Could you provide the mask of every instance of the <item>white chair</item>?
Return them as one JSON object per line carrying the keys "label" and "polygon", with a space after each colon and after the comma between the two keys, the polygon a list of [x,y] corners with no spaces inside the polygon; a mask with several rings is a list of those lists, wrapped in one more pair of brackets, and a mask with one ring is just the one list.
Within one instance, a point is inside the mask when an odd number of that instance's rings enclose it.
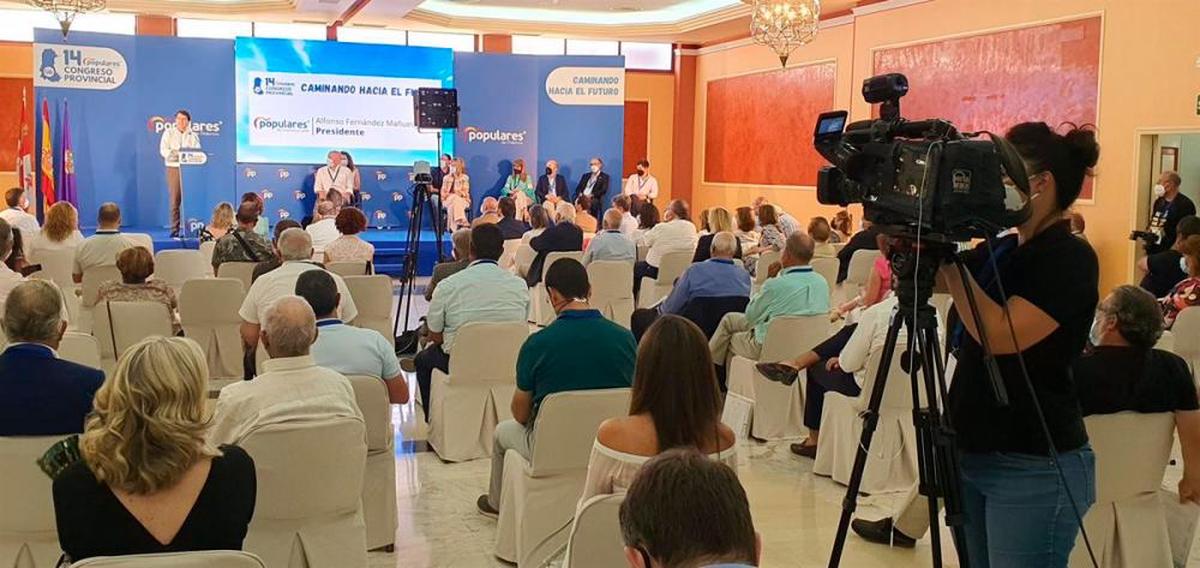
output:
{"label": "white chair", "polygon": [[626,328],[630,328],[635,299],[632,291],[633,263],[626,261],[594,261],[587,266],[588,277],[591,289],[590,305],[603,313],[606,318]]}
{"label": "white chair", "polygon": [[212,266],[212,259],[215,249],[216,241],[206,241],[205,242],[201,242],[198,249],[201,254],[205,267],[207,276],[215,276]]}
{"label": "white chair", "polygon": [[211,265],[206,265],[202,254],[198,250],[179,249],[161,251],[156,255],[154,274],[156,279],[166,282],[178,295],[184,283],[191,279],[204,278],[211,269]]}
{"label": "white chair", "polygon": [[102,368],[102,359],[98,340],[92,335],[69,331],[62,336],[57,352],[62,359],[97,369]]}
{"label": "white chair", "polygon": [[123,233],[121,234],[135,246],[139,246],[146,249],[153,255],[155,254],[154,246],[152,237],[148,234],[144,233]]}
{"label": "white chair", "polygon": [[856,250],[851,258],[847,273],[846,284],[851,286],[851,290],[856,296],[859,292],[859,289],[866,285],[868,279],[876,259],[882,254],[877,250],[865,250]]}
{"label": "white chair", "polygon": [[99,344],[101,356],[101,367],[107,376],[111,376],[122,353],[129,347],[145,338],[154,336],[171,337],[174,333],[171,314],[163,303],[144,301],[134,302],[105,301],[96,305],[94,310],[95,324],[94,334]]}
{"label": "white chair", "polygon": [[[645,261],[649,251],[650,246],[643,244],[639,243],[637,246],[637,261]],[[637,241],[636,237],[634,240]]]}
{"label": "white chair", "polygon": [[244,549],[261,557],[266,565],[275,568],[363,567],[367,565],[365,529],[361,502],[366,456],[365,429],[363,421],[343,418],[326,420],[268,425],[250,433],[240,444],[254,460],[257,477],[257,495],[254,515],[244,542]]}
{"label": "white chair", "polygon": [[503,246],[503,251],[498,263],[500,267],[510,271],[515,271],[517,256],[517,252],[522,243],[522,239],[519,238],[515,239],[505,239]]}
{"label": "white chair", "polygon": [[[889,370],[879,412],[879,419],[870,448],[860,489],[865,493],[879,493],[906,490],[917,483],[917,459],[915,427],[912,422],[913,401],[910,377],[903,369],[905,332],[901,332],[898,347]],[[874,379],[882,357],[882,350],[871,355],[865,370],[865,378],[861,394],[856,397],[850,397],[834,392],[825,393],[820,428],[820,441],[812,470],[814,474],[829,477],[843,485],[848,483],[860,441],[863,423],[861,415],[866,409],[876,383]]]}
{"label": "white chair", "polygon": [[836,288],[836,279],[840,263],[837,258],[823,258],[815,258],[811,261],[811,265],[815,272],[819,274],[826,280],[831,296]]}
{"label": "white chair", "polygon": [[[93,333],[94,321],[93,309],[98,299],[98,293],[101,286],[109,281],[122,282],[122,277],[119,270],[114,265],[92,267],[85,270],[82,276],[82,283],[75,289],[79,291],[78,313],[73,315],[71,326],[74,330],[86,333]],[[70,311],[72,300],[66,300]]]}
{"label": "white chair", "polygon": [[619,510],[625,494],[595,495],[584,503],[578,512],[572,526],[568,542],[564,568],[606,568],[625,565],[626,560],[623,553],[624,543],[619,522]]}
{"label": "white chair", "polygon": [[382,334],[390,343],[395,344],[395,311],[393,303],[394,293],[391,277],[385,275],[373,275],[369,276],[346,276],[344,280],[358,311],[357,318],[348,324],[361,328],[373,329]]}
{"label": "white chair", "polygon": [[[1084,523],[1099,565],[1104,568],[1117,568],[1172,565],[1172,555],[1168,538],[1166,518],[1159,493],[1174,438],[1174,413],[1141,414],[1130,412],[1089,416],[1084,419],[1096,462],[1096,500],[1085,516]],[[1080,537],[1071,555],[1069,565],[1073,567],[1092,566]]]}
{"label": "white chair", "polygon": [[492,455],[494,430],[498,422],[511,418],[510,403],[515,390],[516,358],[528,335],[529,327],[525,322],[501,323],[477,323],[466,324],[458,329],[450,355],[449,376],[437,369],[433,371],[430,398],[429,444],[441,459],[451,462],[466,461]]}
{"label": "white chair", "polygon": [[37,252],[36,256],[30,259],[31,264],[41,264],[41,270],[33,274],[33,278],[52,281],[67,293],[71,293],[78,286],[73,279],[75,248],[56,250],[44,250]]}
{"label": "white chair", "polygon": [[594,439],[600,423],[609,418],[624,415],[629,411],[630,389],[605,389],[601,390],[558,392],[543,399],[534,427],[531,459],[527,460],[515,451],[506,452],[497,528],[496,556],[519,566],[542,566],[565,546],[576,505],[586,477],[587,464]]}
{"label": "white chair", "polygon": [[547,254],[542,267],[542,280],[530,290],[532,296],[530,305],[531,315],[531,321],[542,326],[549,325],[555,318],[554,310],[550,304],[548,294],[545,287],[545,276],[555,261],[565,258],[570,258],[580,262],[583,255],[582,251],[572,251],[568,252],[551,252]]}
{"label": "white chair", "polygon": [[780,260],[781,254],[779,251],[770,250],[760,253],[755,263],[755,272],[754,279],[752,283],[752,292],[756,293],[768,278],[770,265]]}
{"label": "white chair", "polygon": [[348,376],[354,390],[357,403],[365,419],[367,450],[362,496],[363,512],[366,528],[367,550],[384,549],[390,552],[394,549],[395,536],[398,523],[394,431],[389,393],[382,378],[370,376]]}
{"label": "white chair", "polygon": [[657,278],[642,277],[638,299],[638,307],[648,308],[669,295],[673,288],[675,282],[692,262],[694,251],[677,251],[664,254],[661,259]]}
{"label": "white chair", "polygon": [[[179,299],[179,316],[185,336],[197,342],[205,352],[211,378],[215,380],[228,379],[241,379],[243,375],[243,351],[240,329],[242,320],[238,313],[245,294],[241,280],[232,278],[193,279],[184,283]],[[211,386],[220,387],[219,383]]]}
{"label": "white chair", "polygon": [[1176,339],[1174,333],[1169,330],[1164,330],[1158,341],[1154,347],[1156,349],[1162,350],[1170,352],[1174,352]]}
{"label": "white chair", "polygon": [[200,551],[146,554],[112,557],[94,557],[70,564],[70,568],[265,568],[266,566],[259,557],[243,551],[221,550],[219,551]]}
{"label": "white chair", "polygon": [[1174,336],[1173,352],[1187,361],[1195,381],[1200,375],[1200,307],[1190,307],[1181,311],[1177,316],[1171,331]]}
{"label": "white chair", "polygon": [[529,269],[536,258],[537,254],[529,244],[520,244],[517,248],[514,259],[514,269],[515,273],[523,278],[527,275]]}
{"label": "white chair", "polygon": [[0,437],[0,469],[3,473],[4,482],[0,484],[0,553],[0,565],[17,568],[54,568],[60,555],[52,493],[52,481],[39,467],[36,462],[51,446],[60,440],[62,436],[44,437]]}
{"label": "white chair", "polygon": [[[751,435],[759,440],[773,440],[798,437],[804,433],[803,418],[804,389],[806,374],[802,372],[796,384],[789,387],[766,379],[754,367],[757,362],[740,356],[732,356],[727,367],[728,390],[753,401]],[[762,345],[759,361],[774,362],[793,359],[810,350],[830,335],[830,325],[828,317],[823,315],[809,316],[787,316],[774,318],[769,323],[768,331]]]}
{"label": "white chair", "polygon": [[354,262],[331,262],[326,265],[326,269],[330,272],[343,277],[356,276],[365,276],[373,274],[370,261],[356,261]]}
{"label": "white chair", "polygon": [[218,266],[217,275],[220,278],[234,278],[240,280],[243,285],[243,289],[248,291],[252,283],[254,270],[258,263],[252,262],[231,261],[229,262],[223,262]]}

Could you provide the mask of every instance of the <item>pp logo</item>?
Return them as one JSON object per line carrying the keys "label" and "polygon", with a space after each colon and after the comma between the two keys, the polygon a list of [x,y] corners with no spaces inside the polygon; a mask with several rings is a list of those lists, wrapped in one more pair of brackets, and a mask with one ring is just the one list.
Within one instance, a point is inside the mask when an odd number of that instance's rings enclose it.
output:
{"label": "pp logo", "polygon": [[273,192],[268,189],[265,189],[260,192],[260,195],[264,201],[269,200],[273,198]]}
{"label": "pp logo", "polygon": [[386,220],[388,215],[386,211],[380,210],[376,210],[374,216],[378,221],[382,221]]}
{"label": "pp logo", "polygon": [[363,192],[361,195],[362,201],[369,201],[372,197],[370,193]]}
{"label": "pp logo", "polygon": [[381,170],[377,170],[375,173],[376,179],[379,181],[383,181],[387,180],[388,176],[387,173]]}
{"label": "pp logo", "polygon": [[245,178],[257,178],[257,171],[252,168],[245,168],[244,173]]}
{"label": "pp logo", "polygon": [[52,49],[43,49],[41,56],[42,62],[40,72],[41,78],[51,82],[58,82],[62,79],[57,68],[57,60],[58,54]]}
{"label": "pp logo", "polygon": [[285,169],[281,168],[277,172],[278,178],[282,180],[282,179],[286,179],[290,178],[290,171]]}
{"label": "pp logo", "polygon": [[393,192],[392,194],[392,198],[393,202],[401,202],[403,199],[403,194],[400,192]]}
{"label": "pp logo", "polygon": [[290,217],[290,212],[285,209],[280,209],[278,212],[278,218],[282,220],[287,219]]}
{"label": "pp logo", "polygon": [[295,200],[299,201],[303,200],[305,196],[304,192],[300,190],[297,190],[293,193]]}
{"label": "pp logo", "polygon": [[206,228],[205,223],[199,220],[193,218],[189,218],[187,224],[187,229],[189,234],[197,233]]}

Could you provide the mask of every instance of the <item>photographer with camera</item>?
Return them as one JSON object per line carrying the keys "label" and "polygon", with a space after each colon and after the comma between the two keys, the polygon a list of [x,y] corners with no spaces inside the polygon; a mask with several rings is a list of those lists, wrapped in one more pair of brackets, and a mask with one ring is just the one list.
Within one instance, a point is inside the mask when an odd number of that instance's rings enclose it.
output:
{"label": "photographer with camera", "polygon": [[1130,236],[1131,240],[1142,240],[1147,255],[1153,255],[1170,249],[1176,242],[1177,225],[1184,217],[1196,215],[1196,208],[1194,202],[1186,196],[1180,193],[1181,178],[1175,171],[1163,171],[1158,182],[1154,187],[1155,199],[1148,228],[1144,231],[1134,231]]}
{"label": "photographer with camera", "polygon": [[[1098,300],[1098,259],[1089,244],[1073,236],[1063,214],[1079,196],[1085,178],[1096,163],[1100,152],[1093,131],[1074,128],[1061,136],[1043,122],[1017,124],[1005,135],[1024,163],[1029,182],[1030,216],[1010,235],[965,255],[964,261],[970,273],[965,280],[955,266],[945,265],[939,273],[952,294],[957,310],[969,305],[968,288],[977,300],[979,327],[969,313],[961,313],[949,332],[958,363],[947,401],[961,456],[962,488],[968,554],[975,566],[1065,566],[1080,528],[1073,506],[1081,519],[1095,499],[1095,466],[1070,369],[1083,350]],[[1009,398],[1007,407],[998,405],[988,380],[986,354],[981,338],[991,349]],[[1051,437],[1063,479],[1050,456],[1046,433]]]}

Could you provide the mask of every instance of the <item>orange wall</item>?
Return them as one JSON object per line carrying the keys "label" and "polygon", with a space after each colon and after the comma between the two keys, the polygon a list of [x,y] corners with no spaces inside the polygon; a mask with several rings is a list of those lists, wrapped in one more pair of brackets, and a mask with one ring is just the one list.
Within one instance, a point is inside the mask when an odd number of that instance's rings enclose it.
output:
{"label": "orange wall", "polygon": [[[919,4],[857,17],[852,24],[823,29],[815,42],[793,53],[789,66],[824,60],[837,61],[835,106],[851,109],[851,120],[870,118],[870,108],[858,94],[859,85],[872,71],[872,49],[1098,14],[1103,16],[1098,134],[1102,150],[1097,172],[1094,202],[1076,205],[1087,221],[1089,239],[1100,256],[1103,289],[1133,280],[1134,248],[1125,237],[1137,225],[1138,191],[1144,189],[1135,180],[1138,152],[1138,129],[1200,129],[1200,117],[1196,112],[1196,97],[1200,93],[1199,44],[1180,39],[1194,37],[1193,24],[1200,20],[1200,3],[1193,0],[1157,0],[1153,2],[1130,2],[1126,0],[1011,0],[1004,2],[982,2],[975,0],[932,0]],[[694,208],[744,205],[759,193],[780,204],[802,220],[810,215],[831,213],[837,209],[818,205],[812,188],[712,184],[703,181],[704,86],[709,80],[779,67],[771,50],[751,45],[720,49],[729,45],[706,48],[698,57],[695,162]],[[809,132],[796,132],[794,136],[811,136]]]}
{"label": "orange wall", "polygon": [[[0,42],[0,77],[32,80],[32,43]],[[21,102],[19,92],[13,100],[4,99],[0,100],[0,120],[7,121],[19,121]],[[8,188],[19,184],[14,170],[15,164],[7,160],[0,165],[0,188]],[[15,147],[16,139],[9,140],[0,140],[0,144]],[[33,93],[31,88],[28,93],[31,109],[33,105]]]}
{"label": "orange wall", "polygon": [[674,115],[674,82],[673,75],[669,73],[626,72],[626,100],[649,101],[649,121],[648,154],[646,158],[651,164],[651,172],[659,180],[660,191],[658,203],[664,203],[672,194],[672,139]]}

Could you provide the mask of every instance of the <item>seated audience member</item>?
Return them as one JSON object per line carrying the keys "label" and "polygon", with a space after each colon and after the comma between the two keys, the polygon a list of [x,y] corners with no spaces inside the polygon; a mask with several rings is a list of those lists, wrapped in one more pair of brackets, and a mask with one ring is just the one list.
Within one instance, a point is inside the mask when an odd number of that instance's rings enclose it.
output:
{"label": "seated audience member", "polygon": [[1086,223],[1082,214],[1077,211],[1070,211],[1067,215],[1070,225],[1071,232],[1073,235],[1086,241],[1087,239],[1085,233]]}
{"label": "seated audience member", "polygon": [[583,245],[583,232],[575,223],[576,208],[570,203],[565,201],[560,201],[555,210],[555,225],[547,229],[540,235],[530,240],[530,246],[537,253],[526,274],[526,281],[529,287],[534,287],[541,281],[544,263],[549,253],[554,252],[565,252],[582,251]]}
{"label": "seated audience member", "polygon": [[[718,207],[708,210],[708,223],[709,233],[699,236],[693,258],[693,263],[702,262],[710,258],[713,240],[715,235],[722,232],[732,232],[734,229],[732,217],[728,210],[722,207]],[[735,251],[734,258],[741,259],[743,250],[740,241],[734,239]]]}
{"label": "seated audience member", "polygon": [[337,215],[334,222],[340,236],[326,246],[324,250],[324,259],[325,263],[340,262],[373,262],[375,246],[358,236],[367,228],[367,218],[359,208],[348,207],[341,210]]}
{"label": "seated audience member", "polygon": [[500,216],[498,213],[498,202],[496,197],[484,197],[480,207],[481,216],[472,221],[470,225],[473,228],[483,224],[497,224],[500,220]]}
{"label": "seated audience member", "polygon": [[23,276],[38,271],[38,268],[32,268],[25,255],[25,249],[23,236],[20,229],[11,228],[12,239],[11,249],[8,254],[7,258],[4,258],[3,263],[7,269],[15,274]]}
{"label": "seated audience member", "polygon": [[598,222],[596,218],[591,215],[590,211],[592,207],[592,200],[591,196],[585,195],[580,195],[575,202],[576,215],[575,220],[575,224],[585,233],[596,233]]}
{"label": "seated audience member", "polygon": [[757,227],[754,210],[749,207],[744,206],[736,208],[736,223],[737,227],[733,234],[738,238],[739,244],[744,252],[758,247],[760,236]]}
{"label": "seated audience member", "polygon": [[296,294],[306,300],[316,315],[318,332],[317,340],[310,352],[316,364],[347,376],[362,375],[378,377],[385,380],[391,403],[404,404],[410,399],[407,383],[401,372],[392,343],[376,330],[348,326],[337,317],[337,309],[341,299],[335,282],[329,272],[316,270],[303,273],[297,279]]}
{"label": "seated audience member", "polygon": [[0,436],[41,436],[62,435],[82,432],[85,418],[92,409],[92,399],[104,379],[102,371],[60,359],[56,351],[68,324],[63,319],[63,301],[61,291],[49,281],[33,280],[20,284],[10,292],[4,304],[3,329],[9,344],[0,356]]}
{"label": "seated audience member", "polygon": [[1160,301],[1166,329],[1171,329],[1180,312],[1190,307],[1200,305],[1200,235],[1190,237],[1178,248],[1182,255],[1179,262],[1181,268],[1186,269],[1187,278],[1177,283]]}
{"label": "seated audience member", "polygon": [[621,233],[632,240],[638,227],[638,219],[631,214],[631,198],[627,195],[619,195],[613,201],[613,208],[617,209],[621,214],[621,222],[618,228]]}
{"label": "seated audience member", "polygon": [[551,305],[558,317],[551,325],[531,335],[522,346],[517,361],[517,388],[511,403],[513,419],[498,423],[495,433],[489,492],[477,498],[477,506],[483,514],[494,517],[498,514],[505,453],[511,449],[528,459],[531,454],[531,437],[539,407],[545,397],[558,392],[629,387],[632,381],[637,347],[630,332],[605,318],[599,311],[589,307],[590,287],[586,270],[581,263],[572,259],[558,259],[547,271],[546,286]]}
{"label": "seated audience member", "polygon": [[694,323],[678,316],[664,316],[651,326],[638,347],[629,416],[608,419],[600,425],[589,461],[587,478],[579,501],[580,505],[595,495],[619,493],[627,489],[644,463],[665,450],[683,447],[696,449],[736,470],[736,439],[732,430],[721,422],[723,399],[716,380],[704,335]]}
{"label": "seated audience member", "polygon": [[787,237],[780,226],[775,207],[770,204],[764,204],[757,207],[758,217],[759,238],[757,246],[746,253],[744,264],[751,275],[755,275],[757,268],[757,261],[761,254],[767,252],[781,252],[785,246]]}
{"label": "seated audience member", "polygon": [[261,276],[277,268],[282,265],[278,249],[278,243],[280,235],[289,228],[301,228],[301,224],[295,220],[289,219],[283,219],[278,222],[274,228],[271,254],[269,259],[258,263],[255,267],[252,276],[252,282],[256,280]]}
{"label": "seated audience member", "polygon": [[[761,540],[754,528],[747,496],[732,468],[708,458],[693,449],[671,449],[646,462],[631,485],[619,510],[619,519],[626,558],[631,568],[750,568],[758,565],[761,554]],[[697,506],[703,507],[703,514],[697,514]]]}
{"label": "seated audience member", "polygon": [[[1098,305],[1088,341],[1094,346],[1073,364],[1073,374],[1083,416],[1124,412],[1153,413],[1174,412],[1177,433],[1183,449],[1184,474],[1178,485],[1180,500],[1200,503],[1200,404],[1188,365],[1183,359],[1171,353],[1153,348],[1162,334],[1163,324],[1160,310],[1151,294],[1130,284],[1117,288]],[[876,520],[855,519],[851,526],[856,533],[869,542],[912,548],[929,528],[928,504],[913,486],[906,497],[899,501],[895,516]]]}
{"label": "seated audience member", "polygon": [[875,260],[869,273],[865,287],[859,295],[836,308],[835,313],[837,317],[843,317],[857,309],[866,308],[876,304],[892,294],[892,274],[889,256],[890,251],[889,238],[883,234],[876,234],[877,246],[881,253]]}
{"label": "seated audience member", "polygon": [[802,227],[800,223],[796,218],[785,211],[782,206],[776,204],[772,204],[763,197],[759,196],[753,203],[755,211],[760,210],[762,205],[772,205],[777,218],[778,227],[782,231],[784,238],[789,236],[796,231],[800,231]]}
{"label": "seated audience member", "polygon": [[844,282],[847,276],[851,260],[855,252],[859,250],[878,250],[877,236],[881,233],[870,221],[863,219],[863,229],[852,236],[847,243],[837,254],[839,261],[839,268],[837,280],[838,284]]}
{"label": "seated audience member", "polygon": [[[281,298],[294,295],[296,281],[301,273],[312,270],[324,270],[321,266],[311,262],[313,250],[309,234],[302,229],[293,228],[284,230],[279,239],[278,250],[283,262],[280,267],[262,275],[251,285],[239,310],[239,315],[243,321],[241,327],[242,340],[249,352],[253,352],[261,332],[261,324],[269,307]],[[342,321],[353,321],[358,314],[357,308],[342,277],[331,273],[341,294],[340,313]]]}
{"label": "seated audience member", "polygon": [[266,238],[269,232],[269,222],[265,214],[265,202],[261,195],[256,192],[245,192],[241,197],[241,203],[249,202],[255,205],[255,210],[257,218],[257,223],[254,230],[261,237]]}
{"label": "seated audience member", "polygon": [[[256,341],[261,341],[270,358],[264,363],[265,371],[253,380],[234,383],[221,389],[213,415],[209,440],[215,444],[237,444],[259,428],[301,418],[309,420],[343,417],[363,419],[349,380],[340,373],[317,365],[310,351],[318,336],[314,311],[304,299],[293,295],[277,297],[263,312],[260,337]],[[348,295],[339,287],[339,291],[346,299]]]}
{"label": "seated audience member", "polygon": [[494,224],[484,224],[470,230],[470,263],[468,267],[447,278],[440,283],[432,297],[426,321],[429,332],[429,345],[412,359],[404,360],[404,365],[415,371],[427,422],[431,409],[431,394],[430,389],[434,368],[449,373],[450,353],[458,331],[466,324],[480,322],[525,322],[528,316],[529,292],[521,279],[497,265],[503,250],[503,239],[499,228]]}
{"label": "seated audience member", "polygon": [[28,235],[37,234],[41,229],[36,216],[26,212],[29,206],[25,190],[19,187],[12,187],[5,192],[5,201],[7,206],[0,214],[0,220],[4,220],[12,227],[22,231]]}
{"label": "seated audience member", "polygon": [[689,210],[687,202],[682,200],[672,200],[664,212],[663,221],[644,232],[639,243],[648,247],[646,259],[635,264],[634,273],[634,296],[639,292],[642,277],[657,278],[660,264],[666,254],[674,252],[694,252],[697,240],[697,231],[695,226],[689,219]]}
{"label": "seated audience member", "polygon": [[1145,274],[1141,281],[1140,286],[1148,291],[1157,298],[1165,297],[1176,284],[1188,277],[1188,273],[1185,264],[1181,262],[1183,255],[1181,251],[1186,241],[1194,235],[1200,235],[1200,217],[1192,215],[1181,218],[1176,227],[1177,239],[1170,249],[1143,257],[1138,262],[1138,269]]}
{"label": "seated audience member", "polygon": [[831,240],[835,244],[848,242],[852,233],[853,219],[847,209],[840,209],[834,216],[830,224],[832,229]]}
{"label": "seated audience member", "polygon": [[631,263],[636,261],[637,253],[636,244],[620,231],[620,227],[622,215],[618,209],[612,208],[605,212],[603,223],[603,231],[593,236],[581,262],[586,266],[594,261],[627,261]]}
{"label": "seated audience member", "polygon": [[472,229],[458,229],[452,235],[452,250],[454,260],[442,262],[435,265],[430,281],[425,290],[424,295],[427,301],[431,300],[438,284],[442,281],[466,268],[472,262],[469,257]]}
{"label": "seated audience member", "polygon": [[737,355],[757,361],[771,320],[781,316],[805,316],[829,313],[829,288],[824,278],[814,272],[810,264],[813,252],[813,241],[805,232],[798,231],[788,238],[781,256],[779,273],[765,282],[758,294],[751,299],[745,313],[731,313],[724,316],[710,341],[714,363],[721,368],[719,373],[724,374],[724,367],[731,356]]}
{"label": "seated audience member", "polygon": [[524,222],[517,219],[517,207],[515,201],[510,197],[506,197],[499,200],[498,207],[502,218],[496,223],[501,230],[504,240],[519,239],[532,228]]}
{"label": "seated audience member", "polygon": [[81,283],[85,271],[91,268],[99,266],[115,266],[117,254],[126,249],[136,245],[120,233],[121,221],[121,210],[115,203],[107,202],[100,206],[98,217],[98,228],[94,235],[86,239],[77,246],[74,259],[73,278],[76,283]]}
{"label": "seated audience member", "polygon": [[699,224],[697,232],[698,236],[704,236],[709,234],[712,232],[710,227],[709,220],[710,209],[703,209],[699,216]]}
{"label": "seated audience member", "polygon": [[219,266],[226,262],[261,262],[269,260],[273,256],[272,247],[266,240],[255,231],[258,220],[256,205],[251,202],[243,202],[239,207],[236,218],[237,222],[236,228],[216,241],[213,251],[212,260],[214,274],[219,274]]}
{"label": "seated audience member", "polygon": [[31,235],[26,246],[27,255],[36,262],[39,253],[43,251],[75,249],[85,239],[79,230],[78,213],[74,205],[66,201],[58,201],[46,211],[45,222],[40,232]]}
{"label": "seated audience member", "polygon": [[210,221],[204,228],[202,235],[202,240],[218,240],[233,230],[235,222],[235,214],[232,204],[226,201],[221,201],[214,209]]}
{"label": "seated audience member", "polygon": [[542,234],[548,228],[552,225],[549,214],[546,208],[541,205],[534,204],[529,210],[529,214],[531,229],[521,235],[522,244],[528,244],[534,238]]}
{"label": "seated audience member", "polygon": [[8,261],[15,252],[15,237],[19,235],[19,231],[11,228],[5,220],[0,219],[0,260],[5,261],[0,264],[0,305],[11,291],[25,281],[25,277],[21,273],[14,270],[8,265]]}
{"label": "seated audience member", "polygon": [[95,408],[79,441],[80,459],[54,479],[53,493],[59,541],[63,551],[73,562],[91,557],[208,550],[241,550],[254,510],[256,499],[256,474],[253,459],[239,446],[215,447],[206,442],[208,382],[208,371],[202,349],[190,339],[153,337],[135,344],[122,355],[116,371],[95,395]]}
{"label": "seated audience member", "polygon": [[643,201],[637,209],[638,213],[638,223],[639,237],[651,230],[660,223],[661,216],[657,207],[651,202],[647,201]]}
{"label": "seated audience member", "polygon": [[818,216],[811,219],[807,228],[807,232],[813,239],[815,244],[814,251],[814,258],[836,258],[836,250],[831,242],[833,232],[828,221],[824,217]]}
{"label": "seated audience member", "polygon": [[98,291],[98,301],[127,302],[154,302],[163,305],[175,328],[177,334],[180,329],[177,320],[178,301],[175,292],[165,281],[148,279],[154,273],[155,261],[149,251],[142,247],[132,247],[121,252],[117,258],[117,267],[123,277],[121,282],[108,281],[101,285]]}
{"label": "seated audience member", "polygon": [[316,258],[324,258],[325,248],[339,238],[340,234],[337,228],[336,219],[341,211],[336,197],[318,202],[316,209],[316,215],[313,220],[305,229],[311,237]]}
{"label": "seated audience member", "polygon": [[736,297],[749,297],[751,292],[751,279],[746,270],[733,260],[737,240],[728,230],[715,234],[711,240],[709,260],[695,263],[688,267],[677,281],[669,296],[657,308],[658,312],[664,314],[681,314],[688,303],[697,298]]}

